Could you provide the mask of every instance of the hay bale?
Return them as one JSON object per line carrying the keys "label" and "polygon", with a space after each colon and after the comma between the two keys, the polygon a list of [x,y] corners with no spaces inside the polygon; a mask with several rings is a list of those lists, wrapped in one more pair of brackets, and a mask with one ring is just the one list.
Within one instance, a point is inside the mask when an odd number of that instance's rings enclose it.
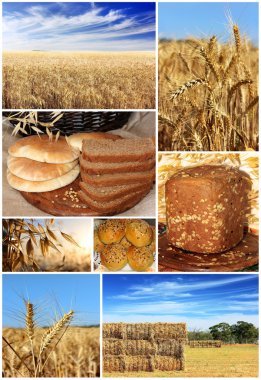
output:
{"label": "hay bale", "polygon": [[121,323],[105,323],[107,324],[103,324],[103,338],[113,338],[122,339],[123,337],[123,331],[125,328],[125,324]]}
{"label": "hay bale", "polygon": [[157,370],[164,371],[175,371],[184,370],[185,364],[184,357],[183,359],[179,359],[168,356],[155,356],[155,367]]}
{"label": "hay bale", "polygon": [[103,339],[103,355],[126,355],[130,356],[145,355],[154,355],[157,353],[158,345],[147,340],[131,340],[111,339]]}
{"label": "hay bale", "polygon": [[125,372],[125,361],[123,356],[121,355],[116,356],[110,355],[108,355],[103,357],[103,370],[106,372]]}
{"label": "hay bale", "polygon": [[126,329],[127,339],[134,340],[146,340],[167,339],[174,339],[182,341],[187,339],[187,329],[185,323],[141,323],[139,324],[126,324],[122,327]]}
{"label": "hay bale", "polygon": [[176,341],[173,339],[170,339],[166,340],[158,340],[157,343],[157,353],[158,355],[167,356],[172,356],[176,358],[183,358],[184,354],[184,344],[178,341]]}
{"label": "hay bale", "polygon": [[115,339],[111,338],[113,339],[103,339],[103,355],[123,355],[124,353],[124,342],[126,341],[119,339]]}
{"label": "hay bale", "polygon": [[149,372],[153,371],[154,367],[154,356],[150,357],[151,356],[144,356],[141,355],[137,356],[125,356],[125,365],[126,371],[130,372],[134,372],[143,371]]}
{"label": "hay bale", "polygon": [[193,340],[195,341],[189,341],[189,346],[192,348],[220,348],[222,345],[222,341],[218,340],[201,340],[197,341]]}

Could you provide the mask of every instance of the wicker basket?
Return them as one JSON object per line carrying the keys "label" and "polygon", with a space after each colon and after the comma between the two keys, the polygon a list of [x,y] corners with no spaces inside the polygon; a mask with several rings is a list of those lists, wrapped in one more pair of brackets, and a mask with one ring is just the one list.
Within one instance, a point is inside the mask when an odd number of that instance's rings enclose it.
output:
{"label": "wicker basket", "polygon": [[[97,131],[104,132],[120,128],[126,124],[128,120],[131,113],[129,112],[83,112],[63,112],[63,116],[56,122],[54,126],[49,129],[55,133],[60,130],[61,135],[70,135],[74,133],[81,132],[92,132]],[[40,111],[42,112],[38,112],[38,120],[41,122],[50,123],[53,119],[51,112]],[[16,113],[14,112],[4,112],[3,116],[7,117]],[[46,131],[46,128],[41,126],[42,125],[37,124],[37,127],[44,132]],[[14,127],[17,121],[12,119],[9,120]],[[36,134],[36,132],[31,129],[28,134]]]}

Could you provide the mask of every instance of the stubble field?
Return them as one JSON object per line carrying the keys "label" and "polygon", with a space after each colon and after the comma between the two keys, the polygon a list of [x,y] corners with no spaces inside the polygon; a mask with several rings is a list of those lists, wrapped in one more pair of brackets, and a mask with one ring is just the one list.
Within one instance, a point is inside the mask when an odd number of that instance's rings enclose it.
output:
{"label": "stubble field", "polygon": [[[125,372],[123,377],[165,377],[167,378],[178,377],[182,378],[187,377],[258,377],[258,345],[245,344],[243,345],[230,345],[222,346],[222,348],[195,348],[185,347],[185,354],[186,362],[184,371],[166,372],[161,371],[149,372]],[[104,373],[104,377],[122,377],[123,374],[118,372],[111,373]]]}
{"label": "stubble field", "polygon": [[155,108],[155,56],[153,52],[73,52],[4,52],[3,57],[3,109],[35,108],[44,109],[54,109],[58,108],[73,109],[150,109]]}

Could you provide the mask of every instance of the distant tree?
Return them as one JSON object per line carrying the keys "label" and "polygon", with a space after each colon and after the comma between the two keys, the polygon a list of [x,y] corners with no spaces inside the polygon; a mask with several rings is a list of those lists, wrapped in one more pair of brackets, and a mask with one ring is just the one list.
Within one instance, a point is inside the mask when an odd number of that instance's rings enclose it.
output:
{"label": "distant tree", "polygon": [[258,328],[257,328],[251,323],[246,322],[242,321],[238,321],[237,323],[231,326],[231,330],[234,337],[236,343],[255,343],[258,339]]}
{"label": "distant tree", "polygon": [[222,322],[209,328],[211,335],[212,335],[214,340],[221,340],[224,342],[228,342],[226,343],[233,341],[233,337],[231,327],[228,323]]}
{"label": "distant tree", "polygon": [[193,331],[189,331],[188,334],[188,339],[191,340],[211,340],[213,339],[212,335],[209,331],[205,331],[194,329]]}

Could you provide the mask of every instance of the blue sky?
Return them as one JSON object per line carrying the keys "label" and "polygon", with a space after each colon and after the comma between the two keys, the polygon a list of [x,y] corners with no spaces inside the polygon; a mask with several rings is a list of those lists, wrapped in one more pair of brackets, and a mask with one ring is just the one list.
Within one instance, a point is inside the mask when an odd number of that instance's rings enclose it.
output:
{"label": "blue sky", "polygon": [[186,322],[189,330],[198,329],[206,330],[215,323],[226,322],[232,324],[242,320],[258,325],[258,275],[241,274],[225,275],[221,274],[215,275],[204,274],[182,275],[177,274],[137,275],[112,275],[108,274],[103,276],[103,322]]}
{"label": "blue sky", "polygon": [[100,279],[98,274],[16,274],[3,275],[3,326],[23,326],[24,324],[21,317],[24,310],[23,296],[38,307],[39,325],[45,325],[52,322],[55,315],[55,310],[59,310],[59,315],[63,312],[67,312],[71,309],[75,311],[75,317],[74,324],[81,325],[99,324],[100,318]]}
{"label": "blue sky", "polygon": [[200,38],[209,37],[213,35],[217,35],[221,41],[227,41],[231,36],[230,20],[239,25],[241,32],[249,37],[254,44],[258,45],[258,3],[244,2],[240,3],[226,2],[219,2],[171,3],[163,3],[159,2],[159,37],[182,39],[193,36]]}
{"label": "blue sky", "polygon": [[34,3],[20,2],[4,2],[3,7],[3,50],[14,51],[46,50],[51,51],[114,51],[155,50],[155,3],[142,3],[128,2],[124,3],[64,2],[49,3],[39,2]]}

